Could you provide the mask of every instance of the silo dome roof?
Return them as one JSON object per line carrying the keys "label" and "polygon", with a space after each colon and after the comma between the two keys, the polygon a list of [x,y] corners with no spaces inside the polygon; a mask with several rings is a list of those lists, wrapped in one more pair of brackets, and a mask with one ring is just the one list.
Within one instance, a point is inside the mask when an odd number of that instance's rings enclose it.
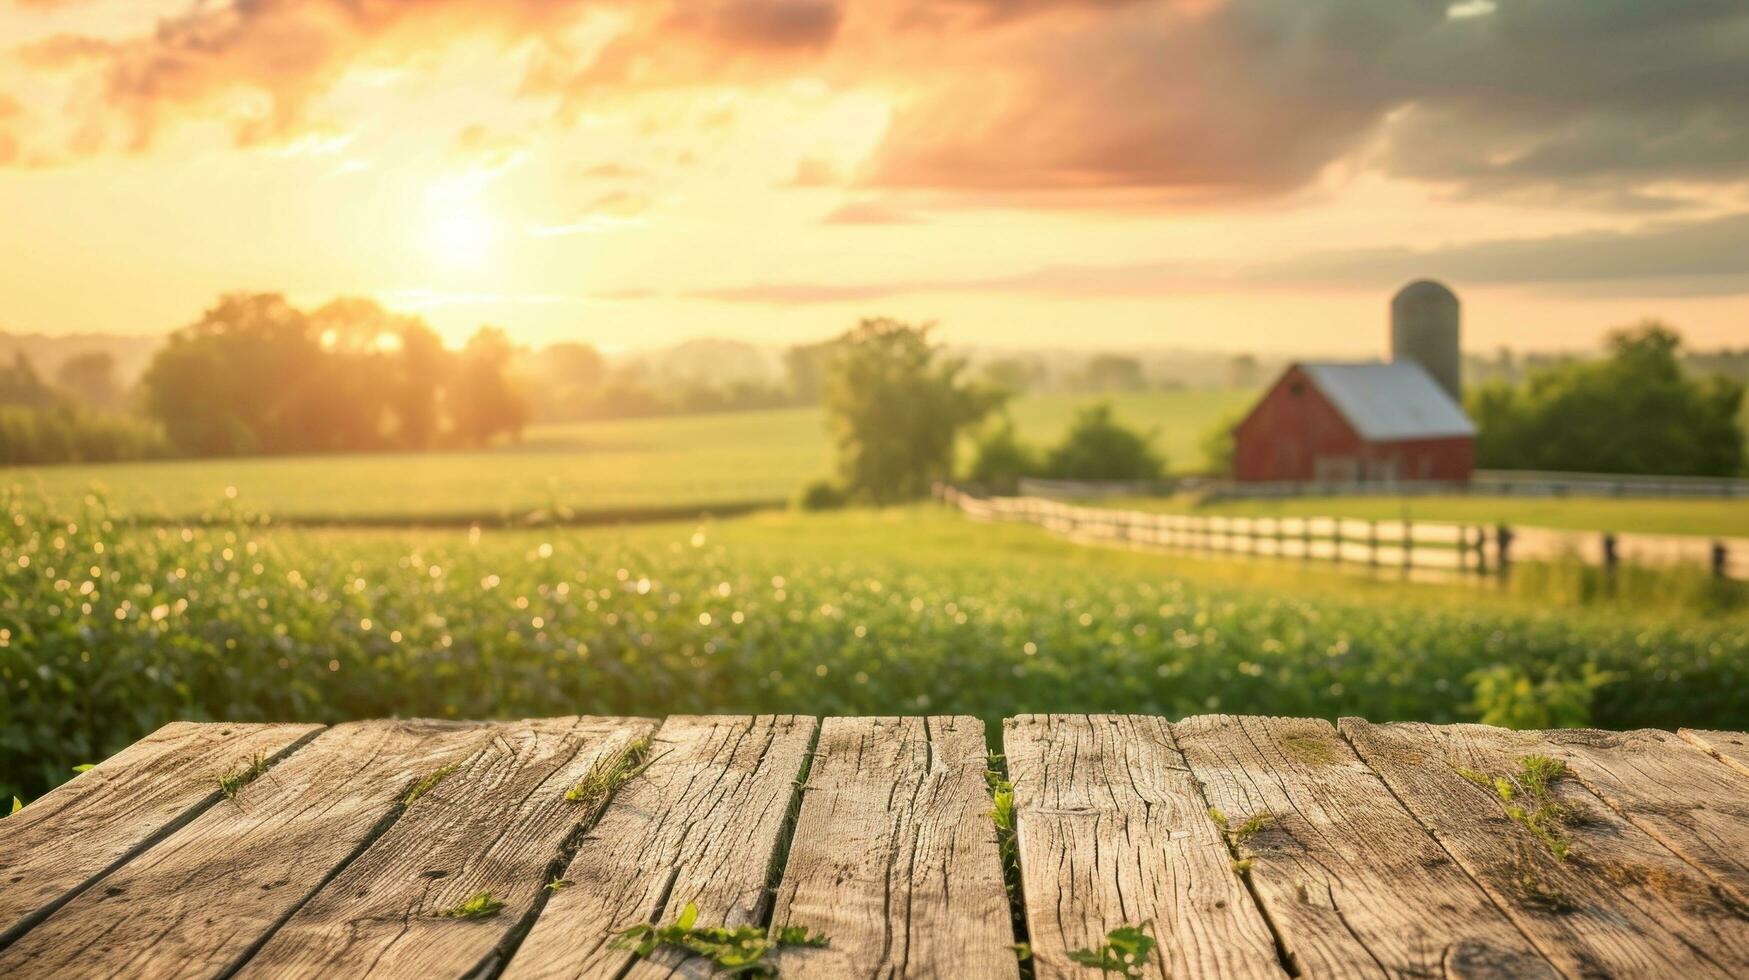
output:
{"label": "silo dome roof", "polygon": [[1445,301],[1456,303],[1457,298],[1454,292],[1442,283],[1431,279],[1421,279],[1410,283],[1400,289],[1393,298],[1393,304],[1412,302]]}

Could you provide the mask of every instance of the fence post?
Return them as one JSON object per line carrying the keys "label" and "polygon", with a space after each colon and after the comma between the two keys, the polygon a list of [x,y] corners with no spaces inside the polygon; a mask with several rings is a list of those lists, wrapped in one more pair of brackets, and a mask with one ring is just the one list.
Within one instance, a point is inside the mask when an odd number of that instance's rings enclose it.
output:
{"label": "fence post", "polygon": [[1616,535],[1610,532],[1604,532],[1602,538],[1603,565],[1608,571],[1612,572],[1619,566],[1619,560]]}
{"label": "fence post", "polygon": [[1514,534],[1508,525],[1502,524],[1496,526],[1496,539],[1497,551],[1496,564],[1499,572],[1503,577],[1508,573],[1511,561],[1510,550]]}
{"label": "fence post", "polygon": [[1414,565],[1413,550],[1414,538],[1412,521],[1405,519],[1403,523],[1403,539],[1402,543],[1403,557],[1403,570],[1411,570]]}
{"label": "fence post", "polygon": [[1368,564],[1376,568],[1378,564],[1378,541],[1377,524],[1376,520],[1368,521],[1369,527],[1368,537],[1369,553]]}
{"label": "fence post", "polygon": [[1712,543],[1711,554],[1711,562],[1712,572],[1715,578],[1725,578],[1727,574],[1728,557],[1727,546],[1725,542],[1720,540],[1716,540]]}

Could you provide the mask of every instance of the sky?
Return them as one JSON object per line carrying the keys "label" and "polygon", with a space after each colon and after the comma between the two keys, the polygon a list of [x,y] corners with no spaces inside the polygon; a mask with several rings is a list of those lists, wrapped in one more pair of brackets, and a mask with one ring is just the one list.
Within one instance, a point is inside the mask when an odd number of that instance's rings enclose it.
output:
{"label": "sky", "polygon": [[778,344],[823,338],[874,314],[936,323],[944,341],[992,347],[1165,347],[1359,354],[1382,352],[1390,292],[1413,277],[1442,278],[1463,298],[1465,348],[1588,349],[1609,328],[1661,316],[1698,346],[1749,345],[1749,3],[1732,0],[504,0],[0,0],[0,330],[157,334],[191,322],[226,291],[273,291],[310,305],[353,294],[422,315],[452,340],[490,322],[530,345],[573,339],[626,350],[709,336]]}

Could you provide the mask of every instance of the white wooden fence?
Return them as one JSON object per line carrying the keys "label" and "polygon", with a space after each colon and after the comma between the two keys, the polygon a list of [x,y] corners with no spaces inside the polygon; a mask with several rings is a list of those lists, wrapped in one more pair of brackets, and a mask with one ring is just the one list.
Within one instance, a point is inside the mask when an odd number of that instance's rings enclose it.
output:
{"label": "white wooden fence", "polygon": [[1574,559],[1608,568],[1622,564],[1702,567],[1721,577],[1749,580],[1749,539],[1672,535],[1619,534],[1498,525],[1324,517],[1255,517],[1156,513],[1083,505],[1036,497],[980,497],[950,486],[937,487],[937,497],[975,519],[1031,523],[1065,535],[1179,550],[1349,563],[1384,568],[1489,573],[1503,572],[1512,562]]}

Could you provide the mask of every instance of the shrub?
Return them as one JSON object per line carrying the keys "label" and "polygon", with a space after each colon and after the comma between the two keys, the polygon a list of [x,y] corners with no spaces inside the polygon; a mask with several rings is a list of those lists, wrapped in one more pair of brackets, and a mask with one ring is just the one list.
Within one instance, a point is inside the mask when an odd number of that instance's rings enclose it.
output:
{"label": "shrub", "polygon": [[1143,480],[1160,479],[1166,462],[1152,447],[1154,432],[1142,433],[1124,426],[1116,421],[1110,403],[1100,403],[1081,410],[1063,441],[1049,451],[1045,467],[1049,476],[1061,479],[1084,480]]}
{"label": "shrub", "polygon": [[967,474],[969,481],[1001,493],[1011,493],[1015,491],[1021,478],[1038,474],[1042,470],[1037,451],[1019,439],[1011,419],[1003,418],[1000,423],[990,428],[976,443],[973,460]]}
{"label": "shrub", "polygon": [[823,478],[806,484],[795,501],[798,508],[805,511],[821,511],[842,508],[847,502],[847,495],[833,480]]}

